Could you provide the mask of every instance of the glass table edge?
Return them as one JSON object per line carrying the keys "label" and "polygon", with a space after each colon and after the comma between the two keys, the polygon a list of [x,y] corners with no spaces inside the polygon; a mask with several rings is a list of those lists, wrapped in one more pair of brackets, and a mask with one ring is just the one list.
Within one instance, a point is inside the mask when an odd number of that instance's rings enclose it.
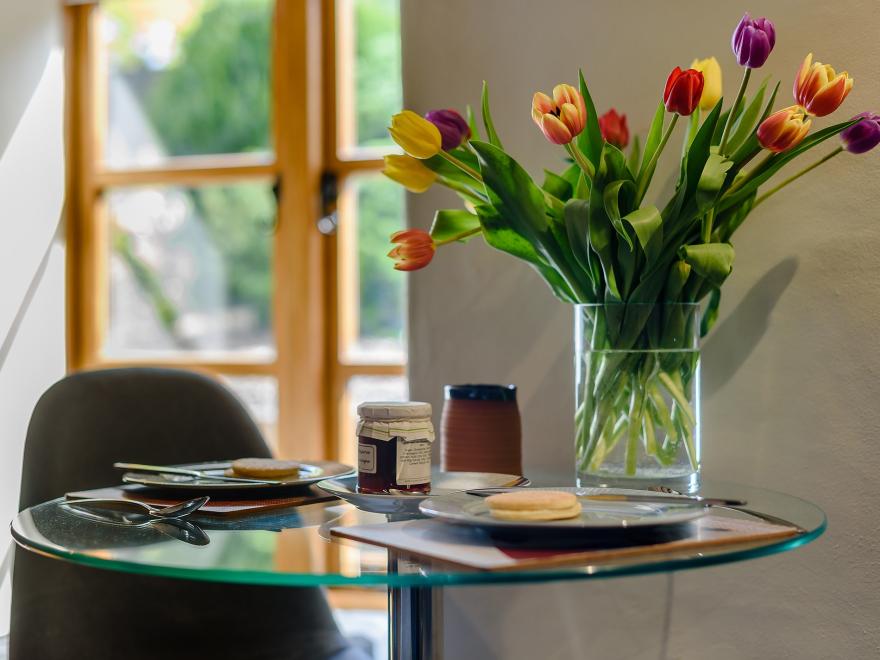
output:
{"label": "glass table edge", "polygon": [[56,546],[43,545],[24,538],[15,531],[14,522],[10,526],[13,539],[24,550],[86,566],[132,574],[223,583],[289,587],[320,586],[333,587],[363,587],[367,586],[401,588],[519,584],[608,578],[680,571],[726,564],[773,555],[798,548],[819,538],[827,528],[827,516],[816,528],[775,542],[725,553],[694,557],[674,557],[650,563],[635,563],[609,566],[601,563],[591,566],[553,569],[540,571],[478,571],[440,573],[431,575],[413,574],[378,574],[354,577],[335,574],[277,573],[262,571],[237,571],[218,569],[196,569],[104,559],[64,551]]}

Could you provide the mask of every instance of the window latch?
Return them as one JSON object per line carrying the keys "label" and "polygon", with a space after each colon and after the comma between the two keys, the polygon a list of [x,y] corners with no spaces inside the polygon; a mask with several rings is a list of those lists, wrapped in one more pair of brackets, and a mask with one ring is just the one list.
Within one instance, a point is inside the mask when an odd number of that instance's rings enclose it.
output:
{"label": "window latch", "polygon": [[321,174],[320,184],[321,216],[317,221],[316,225],[319,232],[325,235],[332,235],[336,233],[338,225],[337,203],[338,197],[338,178],[334,172],[326,171]]}

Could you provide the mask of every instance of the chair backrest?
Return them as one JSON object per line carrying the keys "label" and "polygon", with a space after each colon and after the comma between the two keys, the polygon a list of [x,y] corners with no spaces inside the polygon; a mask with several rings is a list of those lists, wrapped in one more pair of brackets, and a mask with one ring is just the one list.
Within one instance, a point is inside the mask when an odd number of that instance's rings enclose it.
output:
{"label": "chair backrest", "polygon": [[118,461],[160,464],[194,462],[248,456],[262,457],[271,455],[260,432],[240,402],[219,383],[205,376],[183,370],[148,368],[122,368],[77,373],[62,379],[45,392],[35,407],[28,429],[24,453],[20,509],[60,496],[69,491],[119,483],[119,474],[111,465]]}
{"label": "chair backrest", "polygon": [[[183,660],[212,657],[309,659],[345,657],[350,648],[338,630],[320,589],[239,585],[160,578],[98,570],[44,557],[18,548],[14,566],[10,660],[114,660],[121,657],[130,660]],[[111,465],[117,461],[167,464],[270,455],[260,433],[239,401],[217,382],[194,373],[171,369],[129,368],[77,373],[54,384],[37,403],[27,432],[20,503],[22,509],[76,490],[119,483],[119,474]]]}

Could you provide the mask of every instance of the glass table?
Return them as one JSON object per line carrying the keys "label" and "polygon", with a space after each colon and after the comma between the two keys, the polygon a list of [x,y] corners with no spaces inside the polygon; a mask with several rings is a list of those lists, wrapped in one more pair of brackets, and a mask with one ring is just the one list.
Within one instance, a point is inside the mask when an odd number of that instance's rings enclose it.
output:
{"label": "glass table", "polygon": [[[779,492],[741,485],[709,482],[700,490],[703,495],[747,500],[749,508],[801,528],[798,535],[745,545],[685,550],[663,555],[644,555],[592,564],[517,571],[494,572],[465,569],[331,536],[332,527],[388,522],[386,515],[364,512],[340,501],[311,504],[268,517],[225,520],[200,517],[195,528],[159,526],[126,527],[80,518],[55,500],[21,511],[12,524],[12,536],[25,549],[89,566],[124,572],[178,578],[259,585],[364,587],[381,586],[388,588],[389,642],[392,658],[440,658],[442,654],[442,589],[449,586],[491,584],[516,584],[594,579],[688,569],[746,560],[794,549],[819,537],[827,526],[824,511],[810,502]],[[743,516],[734,511],[724,515]]]}

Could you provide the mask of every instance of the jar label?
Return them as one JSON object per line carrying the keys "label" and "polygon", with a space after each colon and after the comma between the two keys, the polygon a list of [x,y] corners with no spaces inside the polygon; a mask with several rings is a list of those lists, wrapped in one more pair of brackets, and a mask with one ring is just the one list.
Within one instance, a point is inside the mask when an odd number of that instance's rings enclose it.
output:
{"label": "jar label", "polygon": [[376,465],[376,446],[374,445],[363,443],[358,443],[358,470],[360,473],[375,474],[377,470]]}
{"label": "jar label", "polygon": [[408,440],[397,437],[396,484],[403,486],[409,486],[430,483],[431,469],[431,442],[427,438]]}

